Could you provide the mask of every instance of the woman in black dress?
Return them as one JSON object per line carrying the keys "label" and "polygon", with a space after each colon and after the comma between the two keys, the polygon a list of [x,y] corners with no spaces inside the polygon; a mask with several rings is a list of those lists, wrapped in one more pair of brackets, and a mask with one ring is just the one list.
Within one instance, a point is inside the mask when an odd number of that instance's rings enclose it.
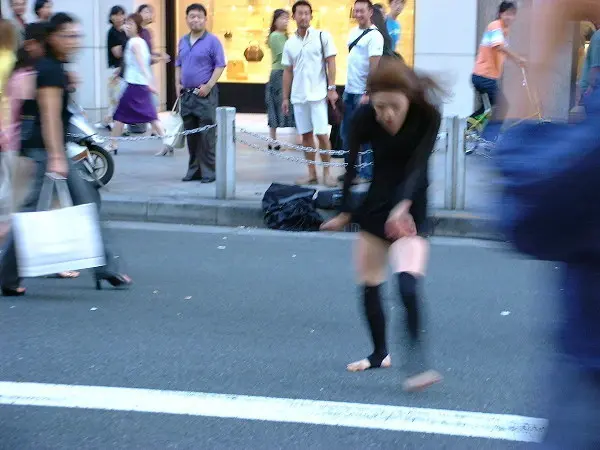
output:
{"label": "woman in black dress", "polygon": [[[373,368],[390,367],[391,361],[386,342],[386,321],[380,298],[382,286],[386,279],[388,257],[399,284],[399,292],[405,306],[408,337],[409,375],[404,384],[405,389],[411,391],[423,389],[441,380],[441,375],[430,369],[425,357],[421,332],[421,306],[419,302],[419,287],[425,274],[429,252],[427,211],[428,159],[434,148],[441,121],[440,113],[432,103],[433,95],[443,93],[431,79],[419,76],[396,57],[382,57],[379,66],[369,75],[367,86],[370,104],[363,105],[355,112],[350,139],[349,158],[344,184],[341,213],[323,225],[322,230],[333,231],[342,229],[350,223],[357,223],[361,228],[356,248],[356,261],[359,280],[363,289],[364,309],[374,346],[374,352],[366,358],[348,365],[349,371],[361,371]],[[371,142],[374,159],[373,179],[364,203],[350,214],[350,187],[356,172],[355,166],[361,144]]]}

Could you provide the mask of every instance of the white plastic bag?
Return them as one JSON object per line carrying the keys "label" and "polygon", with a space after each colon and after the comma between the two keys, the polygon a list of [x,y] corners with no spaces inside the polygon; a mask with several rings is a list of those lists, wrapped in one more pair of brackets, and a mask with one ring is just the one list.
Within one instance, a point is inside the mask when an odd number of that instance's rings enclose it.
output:
{"label": "white plastic bag", "polygon": [[185,145],[185,137],[180,135],[184,130],[184,125],[180,113],[180,100],[178,97],[171,111],[163,112],[159,113],[159,118],[165,130],[165,134],[168,135],[178,134],[178,136],[172,137],[167,137],[163,139],[163,145],[174,148],[183,148]]}
{"label": "white plastic bag", "polygon": [[[97,209],[95,203],[73,206],[66,179],[47,174],[40,196],[37,212],[16,213],[12,215],[12,225],[19,267],[19,276],[24,277],[34,277],[74,270],[78,270],[104,266],[106,262]],[[49,210],[55,188],[61,205],[61,209]]]}

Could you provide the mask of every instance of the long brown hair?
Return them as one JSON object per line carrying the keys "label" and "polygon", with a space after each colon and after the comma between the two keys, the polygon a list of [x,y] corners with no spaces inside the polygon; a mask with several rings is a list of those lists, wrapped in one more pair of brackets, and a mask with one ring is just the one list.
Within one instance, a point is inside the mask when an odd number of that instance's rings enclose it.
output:
{"label": "long brown hair", "polygon": [[[276,32],[276,21],[283,15],[289,15],[289,12],[284,9],[276,9],[273,14],[272,22],[270,28],[267,38],[267,42],[268,44],[269,37],[275,30]],[[287,37],[287,32],[286,35]]]}
{"label": "long brown hair", "polygon": [[15,50],[17,42],[17,38],[15,26],[8,20],[4,19],[0,19],[0,50]]}
{"label": "long brown hair", "polygon": [[406,95],[411,103],[415,103],[424,106],[430,106],[436,108],[448,95],[447,91],[438,84],[433,78],[423,75],[419,75],[405,63],[397,57],[387,56],[382,56],[378,65],[369,75],[367,81],[367,92],[370,94],[383,91],[401,91]]}

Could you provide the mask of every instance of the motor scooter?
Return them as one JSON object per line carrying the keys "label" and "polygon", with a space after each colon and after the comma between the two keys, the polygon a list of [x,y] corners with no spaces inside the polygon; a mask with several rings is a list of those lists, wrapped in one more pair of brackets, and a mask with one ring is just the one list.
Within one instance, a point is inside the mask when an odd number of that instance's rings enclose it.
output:
{"label": "motor scooter", "polygon": [[87,115],[82,107],[72,101],[68,104],[68,108],[72,115],[69,123],[66,146],[67,156],[81,169],[81,173],[84,179],[93,184],[98,188],[105,186],[112,178],[114,174],[115,164],[114,160],[109,150],[107,150],[107,142],[98,135],[95,129],[88,120]]}

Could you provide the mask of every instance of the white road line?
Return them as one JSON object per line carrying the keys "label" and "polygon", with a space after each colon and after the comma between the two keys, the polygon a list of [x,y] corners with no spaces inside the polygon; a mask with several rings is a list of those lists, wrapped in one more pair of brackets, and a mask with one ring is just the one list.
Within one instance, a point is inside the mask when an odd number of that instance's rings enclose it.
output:
{"label": "white road line", "polygon": [[424,433],[525,442],[540,442],[546,427],[546,420],[519,416],[394,406],[237,395],[108,387],[8,382],[0,382],[0,404],[9,405],[39,406],[173,414],[279,422],[309,424]]}

